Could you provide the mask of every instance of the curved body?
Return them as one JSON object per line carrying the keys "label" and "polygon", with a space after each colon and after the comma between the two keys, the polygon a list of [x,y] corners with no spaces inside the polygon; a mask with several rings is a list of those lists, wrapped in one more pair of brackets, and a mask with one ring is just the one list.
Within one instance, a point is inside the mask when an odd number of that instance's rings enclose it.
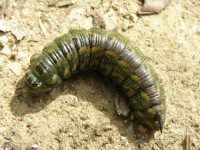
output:
{"label": "curved body", "polygon": [[54,85],[61,84],[63,80],[68,78],[74,74],[84,70],[98,70],[113,81],[123,92],[126,95],[132,114],[134,114],[139,121],[154,130],[162,130],[165,119],[166,108],[165,103],[165,98],[163,88],[159,85],[156,73],[154,71],[150,65],[146,62],[141,52],[127,39],[118,33],[110,32],[100,29],[94,29],[86,30],[70,30],[69,33],[63,35],[57,38],[51,43],[45,46],[40,54],[35,54],[31,57],[30,66],[27,71],[24,84],[27,90],[34,93],[46,91],[50,90]]}

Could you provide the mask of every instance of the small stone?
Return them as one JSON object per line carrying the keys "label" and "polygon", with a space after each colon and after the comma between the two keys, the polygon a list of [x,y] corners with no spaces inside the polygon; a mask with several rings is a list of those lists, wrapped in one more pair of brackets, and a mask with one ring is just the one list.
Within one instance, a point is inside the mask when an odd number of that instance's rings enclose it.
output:
{"label": "small stone", "polygon": [[5,45],[0,52],[0,54],[5,54],[3,55],[10,56],[11,55],[11,51],[9,47],[6,45]]}
{"label": "small stone", "polygon": [[23,27],[21,23],[17,21],[13,20],[5,21],[7,20],[0,20],[0,31],[7,32],[11,31],[14,36],[15,36],[17,40],[19,40],[23,39],[23,37],[27,34],[25,29]]}
{"label": "small stone", "polygon": [[121,135],[121,139],[122,141],[126,141],[126,138],[122,136]]}
{"label": "small stone", "polygon": [[18,52],[17,55],[18,58],[23,59],[21,58],[26,58],[28,55],[24,52]]}
{"label": "small stone", "polygon": [[12,148],[12,144],[9,142],[5,142],[3,146],[4,149],[9,150],[10,149],[11,150]]}
{"label": "small stone", "polygon": [[152,147],[153,150],[160,150],[160,149],[157,144],[154,144]]}
{"label": "small stone", "polygon": [[32,145],[33,150],[34,149],[37,149],[39,147],[37,146],[39,145],[36,144]]}
{"label": "small stone", "polygon": [[10,141],[11,140],[13,139],[10,137],[13,137],[9,134],[5,133],[4,135],[5,139]]}
{"label": "small stone", "polygon": [[88,119],[88,116],[80,116],[80,119],[84,121]]}
{"label": "small stone", "polygon": [[88,129],[91,125],[91,123],[87,122],[86,121],[83,125],[85,129]]}
{"label": "small stone", "polygon": [[118,25],[119,22],[118,17],[116,13],[113,9],[110,9],[109,12],[103,15],[102,14],[103,22],[105,22],[106,29],[112,31],[117,29]]}
{"label": "small stone", "polygon": [[133,23],[136,23],[139,19],[139,17],[135,14],[130,14],[130,18]]}
{"label": "small stone", "polygon": [[155,1],[149,0],[145,0],[143,5],[142,8],[137,12],[142,15],[146,14],[150,14],[159,13],[166,8],[169,4],[171,0],[161,0]]}
{"label": "small stone", "polygon": [[7,129],[6,127],[0,127],[0,132],[1,134],[5,134]]}
{"label": "small stone", "polygon": [[5,142],[3,146],[2,147],[6,150],[22,150],[21,146],[19,145],[14,144],[10,142]]}
{"label": "small stone", "polygon": [[82,140],[87,141],[89,141],[89,138],[87,134],[86,136],[82,138]]}
{"label": "small stone", "polygon": [[129,26],[129,21],[128,20],[124,20],[124,22],[123,22],[121,27],[123,31],[124,31],[128,30]]}
{"label": "small stone", "polygon": [[21,64],[20,64],[16,62],[10,64],[8,64],[8,68],[10,68],[10,69],[16,76],[20,76],[22,73],[22,69]]}
{"label": "small stone", "polygon": [[71,0],[62,0],[58,1],[55,5],[58,7],[66,7],[74,4],[75,2]]}
{"label": "small stone", "polygon": [[70,137],[73,137],[73,133],[68,133],[69,138]]}
{"label": "small stone", "polygon": [[62,133],[68,134],[70,132],[68,128],[64,127],[63,127],[59,129],[59,132]]}
{"label": "small stone", "polygon": [[129,143],[126,138],[122,136],[121,138],[122,144],[122,145],[127,146],[129,145]]}
{"label": "small stone", "polygon": [[4,47],[7,43],[8,41],[8,38],[5,36],[7,35],[3,35],[0,37],[0,41]]}
{"label": "small stone", "polygon": [[112,126],[108,125],[104,127],[103,130],[105,131],[112,130]]}
{"label": "small stone", "polygon": [[98,130],[95,130],[95,135],[97,136],[101,136],[102,135],[102,131]]}

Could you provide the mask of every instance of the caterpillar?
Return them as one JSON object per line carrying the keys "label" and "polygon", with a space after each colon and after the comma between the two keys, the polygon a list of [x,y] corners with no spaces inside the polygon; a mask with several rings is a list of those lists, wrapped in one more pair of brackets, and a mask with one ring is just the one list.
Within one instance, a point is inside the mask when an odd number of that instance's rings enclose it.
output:
{"label": "caterpillar", "polygon": [[[116,101],[118,113],[124,115],[134,115],[138,121],[154,131],[160,130],[162,133],[163,126],[165,119],[166,111],[165,96],[163,87],[159,83],[157,75],[151,66],[147,62],[141,51],[132,44],[133,43],[120,34],[115,32],[107,32],[106,30],[95,28],[89,30],[83,29],[75,30],[71,30],[67,33],[55,39],[44,47],[41,53],[32,55],[29,66],[25,75],[24,86],[28,92],[37,93],[48,91],[54,86],[62,83],[66,79],[71,77],[72,75],[85,70],[95,70],[99,71],[117,85],[126,97],[124,101]],[[123,105],[126,104],[128,110],[124,110]],[[124,114],[123,111],[128,111],[128,113]]]}

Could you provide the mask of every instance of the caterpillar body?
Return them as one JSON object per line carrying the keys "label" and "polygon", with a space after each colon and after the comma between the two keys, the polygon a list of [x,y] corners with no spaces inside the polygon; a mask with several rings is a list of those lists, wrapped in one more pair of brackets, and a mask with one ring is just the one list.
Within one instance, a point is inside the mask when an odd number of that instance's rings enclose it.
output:
{"label": "caterpillar body", "polygon": [[57,38],[52,42],[43,48],[42,53],[33,55],[30,60],[30,65],[25,76],[24,85],[27,90],[33,93],[48,91],[55,85],[61,84],[63,80],[68,78],[74,74],[84,70],[98,70],[113,81],[123,92],[126,95],[128,104],[131,112],[136,117],[138,121],[149,127],[155,131],[160,129],[162,132],[166,111],[164,91],[162,87],[159,84],[157,76],[153,69],[146,61],[143,55],[130,41],[120,34],[113,32],[108,32],[102,29],[93,28],[89,30],[82,29],[78,30],[71,30],[67,33]]}

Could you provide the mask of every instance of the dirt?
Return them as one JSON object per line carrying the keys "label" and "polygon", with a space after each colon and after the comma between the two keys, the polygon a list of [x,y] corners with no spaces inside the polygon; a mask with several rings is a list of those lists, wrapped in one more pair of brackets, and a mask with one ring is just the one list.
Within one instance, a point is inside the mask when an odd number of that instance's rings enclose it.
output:
{"label": "dirt", "polygon": [[[136,0],[124,1],[115,1],[109,0],[105,1],[95,0],[76,1],[24,0],[19,1],[11,0],[6,1],[0,1],[1,6],[1,20],[6,21],[7,26],[1,25],[0,42],[0,149],[35,149],[39,150],[98,149],[124,149],[136,150],[140,149],[149,150],[182,149],[184,137],[188,134],[191,139],[191,145],[192,149],[196,150],[200,149],[200,48],[199,44],[200,38],[200,0],[173,0],[167,8],[157,15],[137,16],[137,11],[141,6],[141,2]],[[73,77],[60,86],[55,88],[50,92],[39,97],[25,95],[27,94],[23,92],[22,78],[28,66],[31,55],[41,52],[43,46],[53,40],[54,38],[75,28],[84,28],[88,29],[92,27],[100,27],[104,28],[108,31],[115,31],[120,33],[130,39],[146,55],[149,62],[155,69],[159,76],[162,85],[164,86],[167,100],[167,115],[163,133],[156,132],[151,140],[143,140],[145,135],[138,136],[133,127],[133,123],[129,120],[118,115],[114,103],[114,98],[118,91],[114,89],[111,83],[105,79],[100,77],[97,73],[84,73]]]}

